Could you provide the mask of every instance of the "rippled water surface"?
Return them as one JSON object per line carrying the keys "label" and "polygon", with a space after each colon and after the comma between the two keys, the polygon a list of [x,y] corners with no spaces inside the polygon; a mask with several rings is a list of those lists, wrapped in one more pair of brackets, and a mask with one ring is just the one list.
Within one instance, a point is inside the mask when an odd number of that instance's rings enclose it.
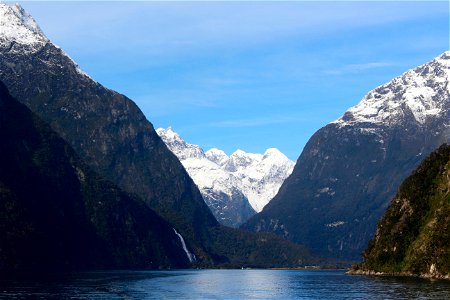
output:
{"label": "rippled water surface", "polygon": [[343,271],[306,271],[284,270],[178,270],[174,271],[125,271],[80,273],[48,276],[30,279],[0,280],[0,299],[450,299],[450,282],[442,281],[432,281],[409,278],[386,278],[355,276],[346,276]]}

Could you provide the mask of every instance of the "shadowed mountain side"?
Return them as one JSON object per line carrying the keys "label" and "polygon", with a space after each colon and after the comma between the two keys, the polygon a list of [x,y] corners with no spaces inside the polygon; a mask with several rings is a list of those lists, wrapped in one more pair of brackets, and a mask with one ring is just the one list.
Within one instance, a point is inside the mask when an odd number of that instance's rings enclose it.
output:
{"label": "shadowed mountain side", "polygon": [[4,85],[0,82],[0,267],[1,271],[45,271],[67,269],[89,269],[187,267],[189,262],[178,237],[171,226],[137,198],[126,194],[114,185],[89,169],[77,156],[71,147],[26,107],[10,97]]}
{"label": "shadowed mountain side", "polygon": [[219,225],[201,197],[200,193],[176,157],[170,152],[154,130],[152,125],[145,117],[133,101],[122,95],[104,87],[82,72],[74,62],[62,50],[51,43],[42,32],[29,25],[35,21],[19,7],[2,4],[2,8],[13,21],[1,26],[6,26],[5,32],[13,32],[24,31],[22,35],[28,37],[25,42],[15,36],[0,36],[0,78],[15,98],[26,105],[35,113],[50,125],[62,137],[67,141],[80,157],[95,171],[117,185],[126,192],[138,195],[146,204],[171,223],[185,238],[188,245],[201,258],[206,255],[200,242],[207,233],[207,227]]}

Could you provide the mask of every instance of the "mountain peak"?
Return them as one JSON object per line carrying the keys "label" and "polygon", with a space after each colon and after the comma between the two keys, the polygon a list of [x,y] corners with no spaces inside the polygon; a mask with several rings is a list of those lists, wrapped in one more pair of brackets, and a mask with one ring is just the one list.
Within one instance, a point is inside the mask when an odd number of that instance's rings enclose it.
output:
{"label": "mountain peak", "polygon": [[243,156],[247,154],[246,152],[240,149],[237,149],[236,151],[231,154],[231,156]]}
{"label": "mountain peak", "polygon": [[359,123],[382,125],[388,125],[404,123],[407,121],[411,121],[421,124],[425,123],[427,119],[437,117],[441,115],[447,111],[450,104],[448,95],[450,92],[449,80],[450,82],[450,50],[442,54],[431,61],[423,65],[408,71],[401,75],[369,92],[356,106],[352,107],[339,119],[333,122],[339,126],[344,126]]}
{"label": "mountain peak", "polygon": [[167,129],[161,128],[156,129],[158,135],[163,136],[167,139],[173,140],[176,141],[184,142],[184,140],[173,130],[171,126],[170,125]]}
{"label": "mountain peak", "polygon": [[19,4],[11,5],[4,3],[0,3],[0,49],[6,49],[6,52],[24,55],[32,53],[36,53],[42,49],[45,45],[50,44],[59,50],[62,55],[68,58],[77,72],[82,75],[92,80],[94,80],[80,68],[70,56],[57,46],[51,43],[32,16],[23,9]]}
{"label": "mountain peak", "polygon": [[208,153],[217,155],[226,156],[228,157],[224,151],[220,149],[216,148],[212,148],[205,153]]}
{"label": "mountain peak", "polygon": [[450,50],[448,51],[446,51],[438,57],[435,59],[440,60],[450,61]]}
{"label": "mountain peak", "polygon": [[162,128],[155,129],[157,133],[172,152],[181,160],[189,158],[201,158],[205,156],[204,152],[199,146],[187,143],[180,137],[180,135],[173,130],[171,126],[166,129]]}
{"label": "mountain peak", "polygon": [[248,161],[249,162],[259,162],[263,157],[263,155],[258,153],[252,153],[246,152],[240,149],[238,149],[230,155],[230,159],[244,159]]}
{"label": "mountain peak", "polygon": [[220,166],[224,165],[228,160],[229,158],[224,151],[221,150],[216,148],[213,148],[205,152],[206,157],[211,161],[215,163]]}
{"label": "mountain peak", "polygon": [[450,77],[450,51],[447,51],[445,52],[433,60],[433,62],[436,62],[444,72],[446,74],[447,78],[448,81]]}
{"label": "mountain peak", "polygon": [[49,41],[31,15],[26,12],[19,4],[11,5],[3,3],[0,3],[0,45],[7,43],[9,44],[13,42],[24,45],[29,45],[44,44]]}
{"label": "mountain peak", "polygon": [[281,156],[285,157],[285,155],[280,151],[276,148],[268,148],[264,153],[264,157],[273,156]]}

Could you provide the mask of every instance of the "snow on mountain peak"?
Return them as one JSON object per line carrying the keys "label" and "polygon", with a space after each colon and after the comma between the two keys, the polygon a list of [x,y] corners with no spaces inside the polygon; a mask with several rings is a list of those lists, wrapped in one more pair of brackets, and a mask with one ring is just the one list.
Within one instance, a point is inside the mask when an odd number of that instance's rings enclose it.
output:
{"label": "snow on mountain peak", "polygon": [[331,123],[341,126],[350,125],[356,123],[365,123],[389,125],[403,122],[412,114],[416,122],[421,124],[425,123],[427,119],[439,116],[449,110],[450,76],[450,51],[447,51],[430,62],[406,72],[400,76],[395,78],[391,81],[371,91],[355,106],[351,108],[339,119]]}
{"label": "snow on mountain peak", "polygon": [[240,149],[237,149],[236,151],[231,154],[230,158],[233,158],[238,159],[242,158],[250,160],[255,159],[259,156],[260,156],[260,154],[250,153],[248,153]]}
{"label": "snow on mountain peak", "polygon": [[211,161],[215,163],[220,166],[224,165],[228,160],[229,158],[224,151],[221,150],[216,148],[213,148],[205,152],[206,157]]}
{"label": "snow on mountain peak", "polygon": [[449,66],[450,64],[450,50],[448,51],[446,51],[438,57],[437,56],[436,60],[441,62],[441,63],[446,65]]}
{"label": "snow on mountain peak", "polygon": [[[266,150],[264,154],[248,153],[239,149],[229,156],[226,155],[224,151],[216,148],[211,149],[204,153],[202,149],[196,145],[188,144],[176,133],[170,127],[167,129],[160,128],[156,130],[169,148],[180,160],[197,185],[198,185],[203,195],[207,195],[211,199],[211,191],[226,194],[230,197],[238,191],[244,195],[255,211],[260,212],[267,203],[275,196],[284,180],[291,174],[295,163],[289,159],[276,148],[270,148]],[[198,149],[204,155],[191,155],[193,148]]]}
{"label": "snow on mountain peak", "polygon": [[250,168],[260,161],[262,159],[262,155],[260,154],[248,153],[239,149],[238,149],[230,156],[224,167],[226,171],[232,172],[236,172],[244,170]]}
{"label": "snow on mountain peak", "polygon": [[276,155],[283,154],[276,148],[270,148],[266,149],[266,150],[264,154],[264,156],[269,155]]}
{"label": "snow on mountain peak", "polygon": [[188,158],[204,158],[205,156],[204,152],[199,146],[191,144],[186,143],[170,126],[166,129],[162,128],[158,128],[156,131],[158,135],[162,138],[164,142],[173,153],[182,161]]}
{"label": "snow on mountain peak", "polygon": [[4,3],[0,3],[0,45],[10,46],[13,42],[18,44],[36,47],[38,45],[42,45],[47,44],[48,40],[32,16],[25,11],[19,4],[9,5]]}
{"label": "snow on mountain peak", "polygon": [[23,9],[19,4],[11,5],[4,3],[0,3],[0,48],[6,48],[8,52],[24,54],[34,54],[41,50],[45,45],[50,44],[60,50],[62,55],[66,56],[71,62],[79,74],[93,80],[88,74],[84,72],[70,56],[57,46],[51,43],[32,16]]}
{"label": "snow on mountain peak", "polygon": [[288,160],[288,158],[280,151],[276,148],[269,148],[264,152],[263,159],[269,159],[267,158],[273,159],[278,158],[276,159]]}
{"label": "snow on mountain peak", "polygon": [[212,148],[205,153],[215,154],[214,155],[226,156],[228,157],[224,151],[217,148]]}
{"label": "snow on mountain peak", "polygon": [[167,129],[161,128],[159,128],[155,131],[157,131],[158,135],[163,136],[167,139],[171,141],[184,142],[181,138],[177,133],[173,131],[172,127],[168,127]]}

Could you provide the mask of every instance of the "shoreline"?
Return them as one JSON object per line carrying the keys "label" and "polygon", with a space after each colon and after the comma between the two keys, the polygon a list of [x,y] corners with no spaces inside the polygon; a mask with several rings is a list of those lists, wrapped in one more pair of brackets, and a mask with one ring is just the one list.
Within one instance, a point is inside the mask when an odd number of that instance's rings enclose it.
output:
{"label": "shoreline", "polygon": [[372,270],[353,270],[349,269],[345,274],[347,275],[354,276],[367,276],[390,277],[405,277],[418,278],[432,280],[443,280],[450,281],[450,274],[442,275],[444,274],[436,274],[426,273],[416,274],[409,272],[379,272]]}

